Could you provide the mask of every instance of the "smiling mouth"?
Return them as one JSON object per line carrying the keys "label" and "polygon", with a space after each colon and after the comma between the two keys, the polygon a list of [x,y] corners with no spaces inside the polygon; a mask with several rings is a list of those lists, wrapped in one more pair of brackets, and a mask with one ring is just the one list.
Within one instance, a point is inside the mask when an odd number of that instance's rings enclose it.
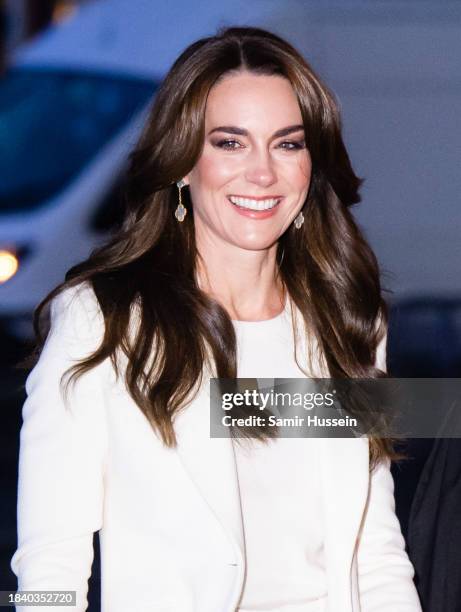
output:
{"label": "smiling mouth", "polygon": [[269,210],[273,208],[279,204],[283,197],[278,197],[261,199],[257,199],[247,198],[236,196],[228,196],[229,201],[234,205],[240,208],[249,210],[258,211],[262,211]]}

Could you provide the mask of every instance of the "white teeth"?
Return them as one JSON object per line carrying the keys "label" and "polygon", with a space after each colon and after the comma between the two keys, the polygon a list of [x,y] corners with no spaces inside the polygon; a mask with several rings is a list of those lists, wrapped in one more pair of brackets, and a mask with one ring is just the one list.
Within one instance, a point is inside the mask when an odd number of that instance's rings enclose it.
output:
{"label": "white teeth", "polygon": [[262,200],[254,200],[252,199],[233,196],[229,196],[229,200],[234,204],[242,207],[257,211],[266,210],[271,208],[275,206],[280,200],[279,198],[273,198]]}

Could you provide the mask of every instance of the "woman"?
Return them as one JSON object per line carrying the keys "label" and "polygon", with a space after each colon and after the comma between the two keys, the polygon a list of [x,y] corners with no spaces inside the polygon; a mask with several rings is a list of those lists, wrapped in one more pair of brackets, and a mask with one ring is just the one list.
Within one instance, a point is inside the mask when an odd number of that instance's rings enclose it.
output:
{"label": "woman", "polygon": [[[40,328],[44,306],[51,302],[51,327],[39,360],[28,379],[21,442],[19,489],[19,545],[11,563],[22,589],[77,590],[77,610],[84,610],[92,557],[92,533],[100,529],[102,576],[102,607],[104,611],[246,612],[252,610],[356,612],[421,611],[394,506],[389,442],[379,439],[271,439],[255,427],[249,448],[229,438],[210,438],[209,378],[330,376],[339,378],[385,376],[385,313],[376,261],[347,208],[358,200],[359,179],[354,175],[341,137],[339,115],[332,96],[300,55],[290,45],[273,34],[254,28],[232,28],[192,45],[177,59],[158,94],[147,127],[132,157],[125,222],[112,241],[69,272],[65,281],[40,305],[36,318]],[[61,394],[60,379],[65,373],[66,393]]]}

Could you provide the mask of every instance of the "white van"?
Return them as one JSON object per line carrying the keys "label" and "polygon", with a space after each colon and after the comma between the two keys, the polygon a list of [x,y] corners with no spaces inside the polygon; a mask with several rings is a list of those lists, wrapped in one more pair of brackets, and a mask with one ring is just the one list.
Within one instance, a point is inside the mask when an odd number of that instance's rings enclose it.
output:
{"label": "white van", "polygon": [[154,70],[150,75],[127,64],[120,66],[117,54],[124,56],[114,29],[110,61],[91,62],[99,56],[98,45],[104,44],[100,9],[104,3],[89,6],[71,21],[47,33],[18,54],[0,84],[0,316],[3,326],[17,336],[31,335],[31,314],[35,306],[64,276],[69,267],[87,256],[120,217],[120,184],[128,154],[136,140],[145,115],[159,82]]}

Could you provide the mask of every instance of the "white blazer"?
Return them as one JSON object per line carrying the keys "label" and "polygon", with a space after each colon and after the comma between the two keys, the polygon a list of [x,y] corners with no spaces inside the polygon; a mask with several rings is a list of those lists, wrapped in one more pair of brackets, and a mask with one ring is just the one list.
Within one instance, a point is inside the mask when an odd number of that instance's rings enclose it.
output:
{"label": "white blazer", "polygon": [[[92,535],[100,530],[102,612],[235,612],[243,589],[245,568],[244,543],[235,458],[231,438],[209,438],[209,385],[204,384],[198,397],[176,418],[177,449],[165,448],[125,389],[122,379],[117,382],[109,359],[80,378],[64,400],[59,388],[60,375],[77,360],[95,349],[102,335],[103,322],[91,287],[84,285],[61,294],[52,304],[52,328],[39,361],[27,379],[20,443],[18,518],[18,547],[10,563],[22,590],[77,590],[77,612],[87,609],[87,583],[93,558]],[[413,581],[413,569],[404,550],[404,542],[394,510],[393,482],[387,462],[368,475],[368,441],[364,439],[325,439],[320,441],[325,525],[325,554],[328,589],[327,612],[422,612]],[[36,607],[17,607],[35,612]]]}

